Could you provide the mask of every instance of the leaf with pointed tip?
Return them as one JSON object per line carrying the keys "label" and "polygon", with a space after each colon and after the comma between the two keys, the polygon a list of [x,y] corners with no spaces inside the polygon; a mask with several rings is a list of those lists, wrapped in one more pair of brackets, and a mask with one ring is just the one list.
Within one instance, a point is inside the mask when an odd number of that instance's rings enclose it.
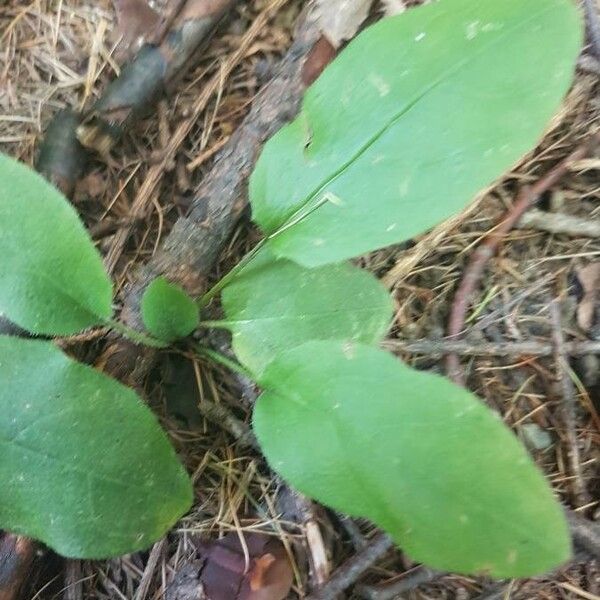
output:
{"label": "leaf with pointed tip", "polygon": [[60,192],[27,166],[0,154],[0,313],[21,327],[33,333],[51,335],[69,335],[105,321],[112,315],[112,285],[103,266],[101,258],[73,208]]}
{"label": "leaf with pointed tip", "polygon": [[383,20],[363,31],[332,63],[306,93],[300,115],[267,142],[250,181],[250,196],[254,220],[268,236],[278,232],[269,244],[275,254],[311,267],[333,263],[414,237],[464,208],[476,193],[502,175],[536,144],[569,88],[582,41],[582,24],[575,1],[565,0],[441,0]]}
{"label": "leaf with pointed tip", "polygon": [[143,322],[148,331],[161,340],[171,342],[189,335],[196,329],[199,323],[199,311],[194,301],[181,287],[169,282],[163,277],[159,277],[152,281],[145,291],[142,300],[141,307]]}
{"label": "leaf with pointed tip", "polygon": [[379,342],[388,328],[392,317],[392,303],[386,289],[370,274],[349,264],[331,265],[315,269],[306,269],[288,260],[273,260],[272,255],[264,252],[261,260],[250,264],[223,292],[222,301],[227,320],[225,324],[232,332],[232,346],[239,360],[256,374],[260,373],[273,357],[284,350],[314,339],[334,339],[372,343]]}
{"label": "leaf with pointed tip", "polygon": [[190,506],[192,498],[191,484],[154,415],[130,389],[87,366],[72,361],[49,342],[0,336],[0,510],[0,528],[10,530],[41,540],[62,555],[81,558],[106,558],[144,549],[160,538]]}
{"label": "leaf with pointed tip", "polygon": [[562,510],[544,479],[518,441],[501,420],[470,393],[439,376],[411,369],[390,355],[376,348],[330,341],[307,343],[275,358],[265,370],[259,382],[265,391],[255,407],[254,428],[270,465],[300,491],[343,512],[371,519],[389,533],[413,559],[439,569],[472,574],[484,573],[501,578],[523,577],[543,573],[569,558],[570,539]]}

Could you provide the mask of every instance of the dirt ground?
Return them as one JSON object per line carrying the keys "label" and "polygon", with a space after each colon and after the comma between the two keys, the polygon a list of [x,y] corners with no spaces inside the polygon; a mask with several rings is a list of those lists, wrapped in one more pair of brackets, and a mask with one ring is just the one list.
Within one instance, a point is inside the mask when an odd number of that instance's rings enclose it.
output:
{"label": "dirt ground", "polygon": [[[569,400],[558,382],[565,368],[552,352],[526,350],[498,356],[498,345],[534,342],[541,348],[555,345],[557,326],[568,341],[600,341],[600,311],[595,311],[594,282],[587,267],[600,259],[600,234],[549,233],[538,225],[514,228],[486,269],[476,303],[469,309],[467,343],[460,358],[469,387],[497,411],[527,445],[563,502],[590,519],[600,518],[598,462],[600,434],[600,396],[599,353],[572,357],[566,373],[575,390]],[[46,554],[31,585],[30,598],[105,599],[159,599],[180,569],[196,557],[194,538],[217,538],[230,531],[263,531],[282,539],[292,551],[296,581],[292,598],[303,597],[316,581],[302,523],[280,516],[281,484],[267,468],[260,454],[238,443],[232,435],[205,418],[195,407],[204,400],[220,403],[246,424],[251,416],[237,381],[223,370],[179,355],[165,355],[143,390],[162,419],[195,482],[196,501],[192,510],[153,551],[104,562],[68,561],[66,578],[58,559]],[[147,260],[190,204],[195,186],[211,168],[212,159],[246,115],[255,96],[291,43],[292,29],[304,2],[289,1],[260,33],[232,73],[218,85],[154,197],[124,246],[115,247],[115,231],[130,218],[132,200],[192,103],[217,76],[224,61],[232,55],[250,24],[269,2],[265,0],[242,2],[204,51],[197,67],[105,158],[97,157],[87,175],[77,186],[74,203],[104,255],[109,255],[118,293],[127,282],[135,266]],[[395,321],[384,345],[418,368],[444,372],[444,359],[436,342],[443,338],[457,285],[475,247],[512,206],[518,189],[537,180],[597,129],[599,120],[598,74],[580,69],[564,109],[540,146],[515,169],[477,201],[477,206],[435,240],[429,237],[362,257],[358,262],[384,280],[396,302]],[[110,0],[5,0],[0,9],[0,150],[30,164],[49,121],[60,108],[87,106],[115,76],[116,19]],[[401,596],[415,600],[489,598],[535,599],[600,598],[600,573],[597,561],[584,557],[546,578],[493,584],[489,581],[443,574]],[[570,215],[588,222],[600,221],[600,159],[592,156],[572,164],[566,176],[541,199],[539,208],[547,215]],[[318,507],[312,515],[322,532],[329,568],[333,571],[376,534],[368,523],[351,521]],[[419,569],[399,551],[392,551],[364,573],[346,598],[367,598],[364,585],[394,583]],[[241,220],[215,274],[225,272],[259,238],[246,220]],[[560,324],[551,316],[550,305],[556,299],[560,305]],[[429,342],[416,350],[409,344],[424,340]]]}

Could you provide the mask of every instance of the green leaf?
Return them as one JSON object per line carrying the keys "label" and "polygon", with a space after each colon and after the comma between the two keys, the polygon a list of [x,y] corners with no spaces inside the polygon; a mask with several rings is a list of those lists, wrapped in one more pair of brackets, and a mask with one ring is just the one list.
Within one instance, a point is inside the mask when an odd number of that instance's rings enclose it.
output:
{"label": "green leaf", "polygon": [[516,438],[499,418],[466,390],[437,375],[414,371],[378,348],[324,341],[308,343],[274,359],[259,380],[265,391],[255,407],[254,428],[269,463],[298,490],[341,511],[372,520],[388,532],[412,558],[439,569],[467,573],[484,573],[501,578],[530,576],[547,571],[569,558],[570,540],[562,510],[543,477]]}
{"label": "green leaf", "polygon": [[160,538],[189,507],[192,499],[191,484],[154,415],[130,389],[92,369],[69,359],[50,343],[0,336],[0,528],[17,532],[43,541],[62,555],[81,558],[105,558],[144,549]]}
{"label": "green leaf", "polygon": [[273,260],[270,254],[264,253],[267,259],[252,263],[223,292],[222,299],[228,327],[232,332],[233,349],[241,362],[257,374],[280,352],[310,340],[334,339],[375,343],[383,337],[389,326],[392,315],[392,302],[386,289],[370,274],[349,264],[332,265],[309,270],[287,260]]}
{"label": "green leaf", "polygon": [[111,316],[112,285],[104,269],[101,258],[73,208],[59,191],[26,166],[0,154],[0,313],[23,328],[37,334],[56,335],[68,335],[102,322]]}
{"label": "green leaf", "polygon": [[[569,87],[582,40],[582,25],[575,2],[566,0],[442,0],[375,23],[350,44],[306,93],[299,117],[279,131],[266,145],[251,179],[250,192],[254,220],[268,236],[280,231],[269,244],[276,254],[310,267],[335,262],[414,237],[462,209],[477,192],[494,181],[536,144]],[[293,226],[281,228],[300,215],[309,215]]]}
{"label": "green leaf", "polygon": [[188,336],[199,326],[199,311],[193,299],[189,297],[182,288],[169,282],[163,277],[158,277],[148,286],[142,298],[141,308],[144,324],[150,333],[162,340],[169,342]]}

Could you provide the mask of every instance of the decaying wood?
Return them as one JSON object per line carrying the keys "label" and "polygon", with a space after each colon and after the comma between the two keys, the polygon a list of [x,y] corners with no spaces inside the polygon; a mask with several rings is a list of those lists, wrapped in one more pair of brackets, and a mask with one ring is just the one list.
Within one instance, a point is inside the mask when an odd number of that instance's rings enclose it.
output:
{"label": "decaying wood", "polygon": [[583,293],[578,303],[576,315],[577,325],[593,339],[598,339],[597,325],[598,318],[600,311],[600,306],[598,301],[600,296],[600,262],[596,261],[576,268],[575,273]]}
{"label": "decaying wood", "polygon": [[86,149],[92,149],[105,157],[128,128],[135,124],[181,76],[195,64],[195,59],[202,47],[206,43],[225,14],[236,4],[237,0],[187,0],[177,15],[171,15],[163,24],[171,24],[171,29],[167,32],[156,33],[163,37],[159,44],[146,43],[90,109],[81,114],[69,110],[59,112],[48,126],[37,163],[38,170],[59,187],[67,196],[71,195],[75,184],[84,171],[86,160]]}
{"label": "decaying wood", "polygon": [[24,581],[33,561],[35,553],[35,542],[25,537],[8,534],[4,534],[0,539],[0,600],[18,600]]}
{"label": "decaying wood", "polygon": [[135,57],[122,71],[119,77],[112,82],[101,97],[86,114],[84,119],[77,129],[78,138],[85,147],[91,148],[103,155],[107,154],[130,126],[141,118],[175,80],[179,79],[183,71],[188,70],[193,63],[192,58],[209,38],[217,25],[237,0],[189,0],[175,19],[171,29],[159,45],[147,44],[142,47]]}
{"label": "decaying wood", "polygon": [[404,0],[382,0],[383,8],[386,15],[390,16],[402,13],[406,11],[407,7]]}
{"label": "decaying wood", "polygon": [[72,194],[76,183],[83,174],[87,159],[87,153],[77,138],[76,129],[80,122],[80,116],[70,109],[65,109],[56,114],[47,128],[43,142],[40,147],[35,166],[36,170],[57,187],[69,198]]}
{"label": "decaying wood", "polygon": [[326,37],[322,36],[315,44],[309,54],[302,68],[302,78],[303,84],[307,87],[316,81],[327,65],[332,62],[336,55],[336,49]]}
{"label": "decaying wood", "polygon": [[216,158],[213,168],[195,191],[193,204],[189,215],[179,219],[161,247],[148,264],[138,270],[133,282],[125,288],[122,318],[128,325],[141,328],[141,321],[139,308],[142,294],[148,283],[158,275],[168,273],[170,279],[180,284],[191,293],[197,295],[204,289],[208,277],[224,245],[247,205],[246,184],[264,142],[284,124],[297,114],[304,89],[301,73],[306,56],[320,37],[320,30],[313,16],[310,12],[302,19],[292,46],[281,62],[277,76],[257,95],[250,112],[237,131]]}

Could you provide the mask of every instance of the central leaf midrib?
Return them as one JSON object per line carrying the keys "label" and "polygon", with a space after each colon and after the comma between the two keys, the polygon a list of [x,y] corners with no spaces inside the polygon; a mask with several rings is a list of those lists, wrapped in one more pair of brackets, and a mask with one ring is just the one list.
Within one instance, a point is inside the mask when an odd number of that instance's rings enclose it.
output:
{"label": "central leaf midrib", "polygon": [[495,45],[503,41],[508,35],[525,27],[550,10],[551,6],[546,8],[506,29],[499,35],[491,41],[482,45],[478,51],[457,62],[455,66],[445,71],[439,78],[435,80],[421,92],[400,111],[378,130],[357,151],[330,176],[326,178],[323,182],[318,184],[314,191],[309,193],[304,201],[291,208],[285,216],[280,227],[286,224],[291,218],[308,205],[317,197],[333,182],[346,172],[351,165],[355,162],[387,132],[393,126],[416,106],[418,102],[430,92],[443,83],[451,76],[455,74],[465,66]]}
{"label": "central leaf midrib", "polygon": [[305,313],[301,315],[288,315],[266,316],[259,316],[248,319],[228,319],[222,322],[232,325],[240,325],[251,324],[257,322],[286,320],[287,321],[303,321],[322,318],[340,313],[344,316],[349,313],[353,314],[372,313],[378,314],[383,306],[375,304],[370,307],[351,309],[344,307],[333,310]]}

